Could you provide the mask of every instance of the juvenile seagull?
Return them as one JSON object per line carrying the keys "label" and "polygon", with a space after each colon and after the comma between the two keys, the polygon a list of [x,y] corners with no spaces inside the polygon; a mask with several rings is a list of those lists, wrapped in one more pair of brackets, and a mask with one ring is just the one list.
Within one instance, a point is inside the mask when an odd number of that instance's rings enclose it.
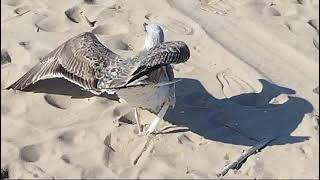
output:
{"label": "juvenile seagull", "polygon": [[[81,34],[70,39],[51,52],[46,56],[36,65],[18,80],[6,89],[22,90],[40,80],[54,78],[64,78],[78,85],[84,89],[98,95],[105,92],[112,94],[116,93],[119,97],[134,107],[146,109],[158,116],[151,124],[145,135],[147,135],[155,131],[157,125],[164,115],[169,106],[173,106],[175,101],[174,94],[174,82],[173,72],[170,64],[176,64],[184,62],[188,60],[190,56],[190,52],[188,46],[183,42],[179,41],[163,42],[163,33],[160,27],[155,25],[145,25],[147,33],[145,41],[144,51],[140,52],[138,55],[132,58],[124,58],[113,52],[102,44],[92,32],[86,32]],[[136,112],[135,114],[140,133],[140,125]]]}
{"label": "juvenile seagull", "polygon": [[[175,103],[175,84],[173,83],[165,86],[155,88],[148,86],[142,86],[137,88],[133,90],[128,88],[125,92],[119,92],[118,94],[125,99],[129,101],[137,107],[144,107],[141,103],[148,104],[151,108],[147,109],[153,113],[157,113],[157,117],[153,120],[145,134],[147,135],[155,131],[159,123],[164,116],[169,106],[174,107]],[[146,32],[147,32],[144,45],[143,47],[143,51],[147,51],[156,46],[164,42],[164,34],[162,28],[158,25],[154,24],[150,24],[144,23],[143,25]],[[148,80],[154,83],[173,82],[174,78],[174,74],[172,66],[168,64],[149,72],[148,76]],[[136,107],[134,111],[139,133],[140,135],[142,131],[140,124],[137,109]]]}

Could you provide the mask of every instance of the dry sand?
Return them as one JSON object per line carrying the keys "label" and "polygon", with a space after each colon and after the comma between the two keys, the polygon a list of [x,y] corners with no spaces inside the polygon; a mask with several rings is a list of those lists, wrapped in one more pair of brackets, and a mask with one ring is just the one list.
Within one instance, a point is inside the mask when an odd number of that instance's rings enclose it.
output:
{"label": "dry sand", "polygon": [[[239,170],[231,170],[224,178],[319,178],[319,99],[319,59],[319,0],[148,0],[94,0],[90,1],[40,0],[1,0],[1,168],[8,171],[10,178],[52,177],[57,178],[215,178],[224,166],[234,160],[244,151],[264,137],[272,135],[280,136],[260,152],[248,158]],[[81,91],[79,87],[63,80],[47,80],[37,83],[26,92],[16,92],[3,89],[18,79],[44,56],[66,40],[85,31],[93,31],[105,45],[120,54],[129,56],[141,50],[144,39],[143,22],[159,23],[165,30],[166,41],[177,40],[185,41],[190,46],[191,58],[187,63],[175,66],[176,77],[183,80],[176,85],[177,100],[176,107],[168,112],[160,126],[165,129],[163,133],[151,138],[137,136],[137,127],[131,123],[133,110],[126,105]],[[149,123],[155,117],[148,112],[140,110],[143,124]]]}

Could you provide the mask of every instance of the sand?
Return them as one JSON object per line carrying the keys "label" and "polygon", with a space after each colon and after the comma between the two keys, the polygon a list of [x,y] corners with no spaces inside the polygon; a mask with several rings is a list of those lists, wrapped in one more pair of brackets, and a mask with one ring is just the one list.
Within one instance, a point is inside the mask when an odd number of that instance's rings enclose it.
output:
{"label": "sand", "polygon": [[[12,178],[181,178],[215,178],[225,165],[237,159],[243,151],[248,149],[265,137],[272,135],[279,137],[258,153],[249,157],[239,170],[231,170],[222,178],[319,178],[319,59],[319,1],[315,0],[154,0],[93,0],[89,1],[41,0],[2,0],[1,6],[1,168]],[[142,27],[143,22],[158,23],[164,28],[166,41],[180,40],[185,41],[190,48],[191,56],[187,63],[174,66],[176,77],[183,80],[177,84],[176,92],[177,100],[175,108],[169,110],[160,126],[163,130],[161,134],[148,137],[138,135],[130,106],[104,97],[97,97],[62,79],[46,80],[37,83],[24,92],[3,89],[23,75],[45,55],[70,38],[83,32],[90,31],[96,34],[102,43],[117,53],[126,56],[131,56],[141,50],[145,35]],[[142,124],[149,124],[155,116],[146,111],[140,110]]]}

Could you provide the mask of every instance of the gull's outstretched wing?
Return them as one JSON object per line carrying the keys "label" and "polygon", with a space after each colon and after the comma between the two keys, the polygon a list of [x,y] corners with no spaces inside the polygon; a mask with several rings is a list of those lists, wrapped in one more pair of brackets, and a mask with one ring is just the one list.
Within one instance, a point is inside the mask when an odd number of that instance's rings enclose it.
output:
{"label": "gull's outstretched wing", "polygon": [[75,37],[67,41],[46,56],[36,65],[22,77],[6,89],[22,90],[40,80],[51,78],[64,78],[80,86],[85,89],[94,89],[99,95],[99,91],[97,88],[97,84],[98,80],[108,75],[108,69],[115,65],[119,56],[103,45],[99,41],[94,34],[87,32]]}

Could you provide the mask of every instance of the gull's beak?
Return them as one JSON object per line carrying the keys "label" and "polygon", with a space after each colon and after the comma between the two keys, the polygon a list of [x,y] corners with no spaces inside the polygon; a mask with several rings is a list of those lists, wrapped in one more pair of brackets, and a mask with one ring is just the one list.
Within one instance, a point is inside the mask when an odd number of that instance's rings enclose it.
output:
{"label": "gull's beak", "polygon": [[144,30],[146,33],[147,29],[146,31],[146,27],[148,24],[147,23],[143,23]]}

